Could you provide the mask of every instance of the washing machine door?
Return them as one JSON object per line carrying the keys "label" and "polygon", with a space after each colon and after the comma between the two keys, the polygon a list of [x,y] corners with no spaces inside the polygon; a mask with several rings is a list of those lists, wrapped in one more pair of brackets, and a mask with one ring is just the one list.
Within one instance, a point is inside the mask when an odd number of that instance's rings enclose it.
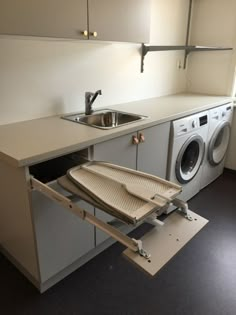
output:
{"label": "washing machine door", "polygon": [[181,184],[185,184],[191,181],[196,175],[201,165],[204,156],[205,148],[205,144],[201,136],[197,135],[193,135],[186,141],[179,152],[176,162],[175,173],[176,173],[176,177]]}
{"label": "washing machine door", "polygon": [[220,123],[215,130],[210,141],[208,148],[208,159],[209,163],[213,166],[220,164],[223,160],[225,156],[229,142],[230,134],[230,123],[225,121]]}

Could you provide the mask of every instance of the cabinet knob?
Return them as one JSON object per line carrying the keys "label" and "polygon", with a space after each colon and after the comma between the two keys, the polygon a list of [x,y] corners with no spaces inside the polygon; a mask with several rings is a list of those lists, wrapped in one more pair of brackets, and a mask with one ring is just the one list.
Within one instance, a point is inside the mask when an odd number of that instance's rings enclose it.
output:
{"label": "cabinet knob", "polygon": [[82,35],[86,37],[88,36],[88,32],[89,31],[85,30],[83,32],[82,30]]}
{"label": "cabinet knob", "polygon": [[138,140],[137,136],[132,136],[132,143],[136,145],[139,144],[139,138]]}
{"label": "cabinet knob", "polygon": [[98,37],[96,36],[98,35],[96,31],[92,32],[89,34],[94,37]]}
{"label": "cabinet knob", "polygon": [[143,134],[141,132],[139,135],[139,142],[141,143],[145,142],[145,138]]}

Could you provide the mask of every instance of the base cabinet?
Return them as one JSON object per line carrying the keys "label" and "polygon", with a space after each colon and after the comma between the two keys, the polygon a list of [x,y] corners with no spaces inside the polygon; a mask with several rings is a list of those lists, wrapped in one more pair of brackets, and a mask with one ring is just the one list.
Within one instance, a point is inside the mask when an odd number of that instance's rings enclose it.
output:
{"label": "base cabinet", "polygon": [[94,144],[93,157],[94,160],[111,162],[112,163],[126,167],[134,169],[136,169],[136,152],[137,150],[136,145],[133,145],[132,138],[134,134],[135,133],[131,133],[126,135],[109,140],[95,145]]}
{"label": "base cabinet", "polygon": [[[94,151],[93,158],[94,160],[107,161],[111,162],[115,164],[134,169],[136,169],[136,146],[132,144],[132,139],[133,133],[130,134],[100,143],[101,144],[94,145]],[[107,234],[100,230],[95,227],[96,239],[96,245],[98,245],[109,238]],[[101,219],[105,222],[109,222],[115,219],[114,217],[98,209],[95,209],[96,215],[100,219]]]}
{"label": "base cabinet", "polygon": [[168,149],[169,143],[170,121],[162,124],[151,127],[113,139],[94,145],[93,160],[104,160],[116,164],[145,172],[164,178],[166,178]]}
{"label": "base cabinet", "polygon": [[[0,180],[2,184],[1,197],[0,225],[1,229],[0,233],[1,239],[0,249],[8,253],[10,258],[17,266],[42,292],[106,248],[112,241],[107,235],[81,219],[37,190],[31,190],[30,179],[31,175],[63,195],[68,197],[70,193],[62,189],[57,183],[55,179],[65,174],[67,169],[79,164],[80,158],[84,161],[85,157],[97,160],[104,160],[134,169],[140,169],[164,177],[166,168],[169,131],[169,122],[132,133],[95,145],[92,150],[81,151],[40,163],[31,167],[17,168],[0,163],[0,169],[2,176]],[[132,229],[107,214],[78,199],[78,205],[82,208],[126,233]],[[137,144],[135,138],[139,139]]]}
{"label": "base cabinet", "polygon": [[[93,225],[89,224],[67,210],[39,192],[33,190],[32,195],[32,200],[33,222],[35,229],[36,243],[38,255],[41,283],[46,281],[65,268],[90,251],[95,248],[94,235],[94,229]],[[82,208],[91,213],[94,214],[94,208],[90,205],[83,201],[79,201],[77,204]],[[55,184],[50,186],[55,188]]]}
{"label": "base cabinet", "polygon": [[138,132],[138,139],[141,139],[142,135],[144,138],[144,142],[140,142],[138,146],[137,155],[137,170],[148,173],[166,179],[167,171],[167,163],[169,140],[170,126],[169,122],[152,127],[144,129]]}
{"label": "base cabinet", "polygon": [[[112,139],[99,144],[94,145],[94,152],[93,156],[94,160],[102,160],[148,173],[158,176],[165,179],[167,171],[167,163],[170,127],[170,122],[169,122],[147,128],[140,131]],[[96,228],[96,237],[98,244],[110,237]],[[110,221],[113,217],[105,213],[98,210],[96,215],[106,221]]]}
{"label": "base cabinet", "polygon": [[[98,246],[110,237],[104,232],[97,228],[95,228],[95,236],[96,246]],[[108,223],[112,222],[113,219],[114,221],[114,217],[108,214],[101,210],[96,208],[95,210],[95,214],[98,219],[100,219],[105,222]]]}

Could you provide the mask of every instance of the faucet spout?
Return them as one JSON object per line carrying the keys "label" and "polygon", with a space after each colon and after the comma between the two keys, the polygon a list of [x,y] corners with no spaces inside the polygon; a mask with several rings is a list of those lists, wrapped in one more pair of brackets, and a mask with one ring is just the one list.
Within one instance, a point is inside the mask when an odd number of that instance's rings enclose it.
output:
{"label": "faucet spout", "polygon": [[102,91],[100,90],[98,90],[94,93],[90,92],[86,92],[85,95],[85,113],[86,115],[90,115],[93,112],[92,107],[93,104],[98,95],[102,95]]}

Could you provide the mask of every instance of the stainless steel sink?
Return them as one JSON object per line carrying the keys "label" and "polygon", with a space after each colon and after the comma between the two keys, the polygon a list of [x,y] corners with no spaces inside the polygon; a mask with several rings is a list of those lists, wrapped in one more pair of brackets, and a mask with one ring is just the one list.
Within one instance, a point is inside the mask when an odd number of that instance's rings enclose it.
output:
{"label": "stainless steel sink", "polygon": [[64,119],[83,124],[93,127],[101,129],[111,129],[128,124],[136,122],[149,117],[141,115],[112,110],[107,109],[107,110],[96,111],[90,115],[78,114],[70,115],[62,117]]}

